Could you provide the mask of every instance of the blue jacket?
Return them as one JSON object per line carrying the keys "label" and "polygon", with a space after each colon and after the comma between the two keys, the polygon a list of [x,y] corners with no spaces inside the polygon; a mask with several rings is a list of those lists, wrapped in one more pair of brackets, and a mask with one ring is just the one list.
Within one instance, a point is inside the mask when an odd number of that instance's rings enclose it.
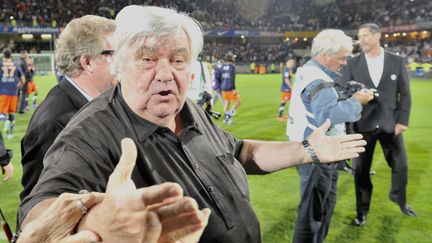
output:
{"label": "blue jacket", "polygon": [[[327,119],[331,120],[332,128],[327,135],[340,135],[345,134],[345,130],[341,130],[345,122],[354,122],[359,120],[361,116],[362,107],[359,101],[351,97],[351,98],[342,101],[338,101],[338,96],[334,88],[324,88],[319,91],[309,100],[310,93],[320,84],[325,81],[321,79],[317,79],[312,82],[306,87],[301,96],[302,101],[306,108],[306,110],[314,114],[315,120],[309,121],[317,127],[321,126]],[[340,78],[340,74],[325,67],[313,59],[312,59],[304,65],[314,65],[322,70],[335,81]],[[305,132],[305,137],[309,136],[314,131],[308,127]],[[337,124],[341,124],[338,129],[334,129]]]}

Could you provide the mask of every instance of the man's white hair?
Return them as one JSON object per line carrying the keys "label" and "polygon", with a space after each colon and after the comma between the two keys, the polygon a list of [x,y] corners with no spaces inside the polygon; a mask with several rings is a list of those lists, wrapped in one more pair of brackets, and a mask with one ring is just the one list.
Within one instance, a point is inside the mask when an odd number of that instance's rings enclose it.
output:
{"label": "man's white hair", "polygon": [[149,6],[130,5],[122,9],[117,15],[115,20],[116,24],[116,29],[112,39],[112,43],[114,47],[115,53],[112,64],[112,73],[117,76],[124,61],[128,48],[137,41],[145,37],[157,38],[155,39],[170,37],[182,30],[186,33],[191,53],[191,58],[190,63],[197,58],[201,51],[203,46],[203,32],[199,23],[194,19],[173,9]]}
{"label": "man's white hair", "polygon": [[351,53],[353,48],[352,38],[346,35],[342,30],[334,29],[327,29],[320,32],[313,40],[311,51],[312,58],[313,57],[323,54],[333,55],[340,51],[344,49]]}

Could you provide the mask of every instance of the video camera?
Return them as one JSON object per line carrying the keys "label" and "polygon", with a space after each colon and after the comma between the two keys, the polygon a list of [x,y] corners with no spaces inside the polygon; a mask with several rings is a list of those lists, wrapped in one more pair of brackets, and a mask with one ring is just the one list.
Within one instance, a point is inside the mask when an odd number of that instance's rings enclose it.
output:
{"label": "video camera", "polygon": [[374,97],[379,97],[379,94],[376,89],[368,89],[364,84],[354,81],[348,81],[347,83],[341,84],[337,82],[338,83],[335,83],[334,87],[339,96],[338,100],[345,100],[349,98],[355,93],[362,90],[372,90],[374,94]]}
{"label": "video camera", "polygon": [[212,97],[208,92],[204,91],[204,92],[200,94],[201,98],[197,103],[199,105],[203,107],[205,105],[207,106],[204,108],[205,112],[211,116],[216,119],[218,119],[221,117],[221,113],[217,112],[212,110],[212,107],[210,102],[212,98]]}

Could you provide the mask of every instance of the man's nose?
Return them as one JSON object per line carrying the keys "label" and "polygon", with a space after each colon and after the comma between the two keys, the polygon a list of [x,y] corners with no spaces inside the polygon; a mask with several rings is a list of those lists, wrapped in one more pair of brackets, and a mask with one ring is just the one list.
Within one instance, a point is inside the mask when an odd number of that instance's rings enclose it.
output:
{"label": "man's nose", "polygon": [[156,79],[159,81],[169,81],[173,80],[173,78],[172,69],[170,64],[169,61],[161,60],[159,60],[157,65],[156,68]]}

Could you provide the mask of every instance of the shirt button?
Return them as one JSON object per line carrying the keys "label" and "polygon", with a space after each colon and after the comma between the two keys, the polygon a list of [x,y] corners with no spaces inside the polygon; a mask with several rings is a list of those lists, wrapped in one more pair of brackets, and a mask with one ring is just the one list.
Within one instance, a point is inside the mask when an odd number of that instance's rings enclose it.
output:
{"label": "shirt button", "polygon": [[198,169],[199,167],[199,165],[197,164],[195,164],[193,165],[194,169]]}
{"label": "shirt button", "polygon": [[214,190],[215,190],[213,186],[211,186],[208,188],[210,192],[214,192]]}

